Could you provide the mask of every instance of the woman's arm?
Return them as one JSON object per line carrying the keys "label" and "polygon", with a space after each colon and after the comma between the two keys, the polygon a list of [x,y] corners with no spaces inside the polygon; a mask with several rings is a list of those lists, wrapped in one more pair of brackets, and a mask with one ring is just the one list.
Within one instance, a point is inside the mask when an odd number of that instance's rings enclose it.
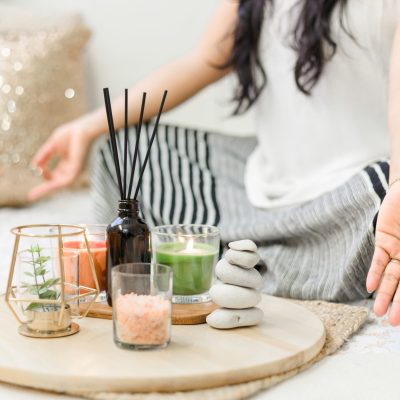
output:
{"label": "woman's arm", "polygon": [[[156,115],[164,88],[169,91],[164,110],[170,110],[187,100],[206,87],[220,79],[230,71],[216,67],[225,63],[231,52],[233,41],[232,35],[237,15],[237,2],[229,0],[224,0],[215,14],[196,47],[187,55],[157,70],[139,82],[130,89],[130,103],[129,124],[136,124],[138,120],[142,92],[147,91],[145,121]],[[92,131],[92,135],[96,137],[107,131],[108,127],[104,110],[102,107],[84,118],[90,126],[95,127]],[[122,95],[113,102],[113,112],[115,125],[118,129],[123,126],[124,116],[124,99]]]}
{"label": "woman's arm", "polygon": [[[233,43],[233,33],[237,15],[238,1],[223,0],[206,30],[196,47],[187,55],[157,70],[131,88],[129,93],[130,99],[129,123],[135,125],[138,121],[142,92],[147,91],[145,120],[150,120],[157,112],[164,88],[169,91],[164,110],[170,110],[191,97],[210,84],[220,79],[230,71],[226,69],[222,69],[218,67],[226,62],[230,55]],[[48,140],[39,150],[33,160],[33,164],[41,170],[46,181],[31,191],[29,195],[31,200],[35,200],[57,189],[67,186],[73,182],[81,170],[89,148],[94,139],[107,132],[108,128],[105,110],[102,107],[56,129]],[[112,102],[114,121],[116,129],[122,127],[124,119],[124,97],[119,97]],[[59,157],[60,161],[54,171],[49,170],[48,163],[55,157]]]}
{"label": "woman's arm", "polygon": [[383,316],[388,310],[391,302],[392,304],[389,320],[392,325],[400,325],[400,289],[399,285],[400,279],[400,180],[400,133],[400,25],[396,33],[392,49],[392,55],[390,73],[389,104],[389,111],[388,120],[391,144],[390,153],[390,180],[391,185],[382,204],[378,218],[375,239],[375,252],[367,280],[367,288],[369,292],[377,291],[374,310],[378,316]]}
{"label": "woman's arm", "polygon": [[390,70],[389,93],[389,105],[388,122],[391,142],[390,155],[390,182],[400,178],[400,24],[397,29],[393,44]]}

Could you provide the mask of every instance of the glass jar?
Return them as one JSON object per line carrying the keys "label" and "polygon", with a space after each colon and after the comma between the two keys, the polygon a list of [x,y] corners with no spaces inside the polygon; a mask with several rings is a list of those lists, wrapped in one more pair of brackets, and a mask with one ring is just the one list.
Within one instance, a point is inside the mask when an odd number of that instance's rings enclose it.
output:
{"label": "glass jar", "polygon": [[167,266],[147,263],[132,263],[115,266],[112,271],[113,317],[114,341],[118,347],[129,349],[149,349],[166,347],[170,341],[171,329],[172,270]]}
{"label": "glass jar", "polygon": [[173,303],[201,303],[210,301],[209,290],[213,283],[215,266],[218,259],[220,243],[220,237],[218,228],[204,225],[169,225],[156,227],[152,231],[152,239],[153,259],[158,263],[170,266],[173,270],[174,281],[173,286]]}
{"label": "glass jar", "polygon": [[[85,230],[89,248],[93,261],[99,286],[100,293],[97,301],[105,301],[106,297],[106,278],[107,274],[106,263],[107,246],[106,241],[106,233],[107,225],[103,224],[83,224],[81,225]],[[91,274],[91,270],[89,260],[89,253],[85,242],[80,240],[69,240],[64,243],[64,249],[70,249],[77,252],[79,255],[79,282],[82,287],[95,288],[95,283]]]}

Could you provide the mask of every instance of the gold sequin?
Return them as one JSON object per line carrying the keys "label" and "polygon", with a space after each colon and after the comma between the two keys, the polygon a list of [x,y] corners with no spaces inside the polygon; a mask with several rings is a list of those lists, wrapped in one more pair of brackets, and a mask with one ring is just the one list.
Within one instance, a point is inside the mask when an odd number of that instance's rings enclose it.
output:
{"label": "gold sequin", "polygon": [[8,94],[11,90],[11,86],[8,84],[4,84],[2,87],[2,92],[6,94]]}
{"label": "gold sequin", "polygon": [[21,86],[17,86],[15,89],[15,93],[18,95],[22,95],[24,92],[24,88]]}
{"label": "gold sequin", "polygon": [[66,98],[71,99],[75,96],[75,90],[71,88],[67,88],[69,89],[66,89],[64,94]]}
{"label": "gold sequin", "polygon": [[11,123],[8,119],[4,118],[1,124],[1,129],[4,131],[8,131],[10,129]]}
{"label": "gold sequin", "polygon": [[15,101],[11,100],[10,101],[9,100],[7,104],[8,112],[10,113],[14,113],[16,110],[16,105]]}

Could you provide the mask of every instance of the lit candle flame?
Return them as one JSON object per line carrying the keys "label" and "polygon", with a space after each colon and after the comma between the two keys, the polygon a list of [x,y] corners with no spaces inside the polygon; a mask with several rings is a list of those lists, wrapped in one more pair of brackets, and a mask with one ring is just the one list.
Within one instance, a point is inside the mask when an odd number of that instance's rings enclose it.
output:
{"label": "lit candle flame", "polygon": [[186,251],[191,252],[193,250],[194,246],[194,239],[192,238],[190,238],[187,243],[186,250]]}
{"label": "lit candle flame", "polygon": [[189,255],[201,255],[206,254],[206,251],[205,250],[200,248],[196,248],[194,244],[194,238],[189,238],[186,243],[186,248],[183,249],[179,251],[180,254]]}

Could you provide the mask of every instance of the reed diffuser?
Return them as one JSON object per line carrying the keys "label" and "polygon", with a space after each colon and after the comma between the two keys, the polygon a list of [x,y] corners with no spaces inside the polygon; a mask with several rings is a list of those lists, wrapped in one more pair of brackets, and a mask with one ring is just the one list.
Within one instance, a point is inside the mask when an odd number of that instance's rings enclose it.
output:
{"label": "reed diffuser", "polygon": [[112,277],[111,270],[117,265],[128,263],[141,262],[151,262],[150,237],[150,231],[146,223],[139,215],[140,208],[138,197],[141,183],[148,161],[152,145],[158,130],[159,121],[161,116],[167,95],[167,91],[164,92],[154,127],[143,163],[141,167],[135,190],[132,197],[133,185],[138,155],[141,131],[145,107],[146,97],[146,93],[143,93],[132,166],[128,186],[127,173],[128,119],[128,90],[125,89],[124,147],[123,156],[123,181],[120,168],[120,164],[109,91],[106,87],[104,90],[104,97],[110,136],[111,147],[113,156],[120,195],[117,218],[107,227],[107,301],[110,306],[112,305]]}

